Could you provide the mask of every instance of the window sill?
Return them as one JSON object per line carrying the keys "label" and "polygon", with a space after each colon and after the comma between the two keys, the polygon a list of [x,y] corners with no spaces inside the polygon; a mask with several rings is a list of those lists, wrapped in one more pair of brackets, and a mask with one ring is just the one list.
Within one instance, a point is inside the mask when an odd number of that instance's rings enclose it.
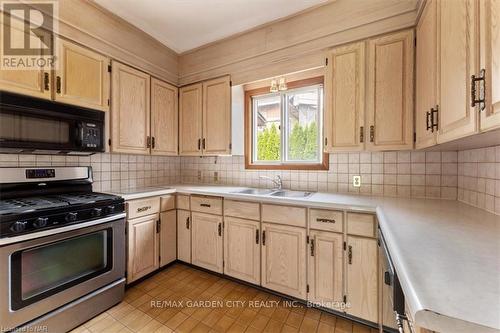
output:
{"label": "window sill", "polygon": [[324,154],[323,161],[322,163],[310,164],[254,164],[250,162],[246,157],[245,161],[245,169],[266,170],[329,170],[329,159],[328,154]]}

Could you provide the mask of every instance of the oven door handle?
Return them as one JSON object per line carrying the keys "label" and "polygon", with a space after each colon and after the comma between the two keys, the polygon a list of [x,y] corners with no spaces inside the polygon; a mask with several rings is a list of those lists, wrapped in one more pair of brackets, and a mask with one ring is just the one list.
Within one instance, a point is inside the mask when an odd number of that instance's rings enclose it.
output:
{"label": "oven door handle", "polygon": [[125,213],[121,213],[115,215],[102,218],[81,223],[40,231],[18,236],[4,238],[0,240],[0,246],[6,245],[10,244],[42,237],[54,235],[74,230],[76,230],[105,223],[127,217]]}

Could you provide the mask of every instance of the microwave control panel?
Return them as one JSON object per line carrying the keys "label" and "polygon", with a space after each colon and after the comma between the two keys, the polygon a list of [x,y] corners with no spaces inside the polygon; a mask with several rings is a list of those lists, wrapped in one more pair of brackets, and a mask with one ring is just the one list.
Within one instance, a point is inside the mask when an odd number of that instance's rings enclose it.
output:
{"label": "microwave control panel", "polygon": [[101,131],[100,126],[94,123],[85,122],[80,124],[80,143],[82,148],[87,148],[92,150],[101,148],[102,140],[102,135]]}

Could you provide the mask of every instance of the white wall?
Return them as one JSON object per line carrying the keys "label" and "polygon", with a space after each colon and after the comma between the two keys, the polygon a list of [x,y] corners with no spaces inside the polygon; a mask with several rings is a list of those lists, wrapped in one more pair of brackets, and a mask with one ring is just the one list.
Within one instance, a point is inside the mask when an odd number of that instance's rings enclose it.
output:
{"label": "white wall", "polygon": [[244,155],[244,94],[244,90],[243,85],[239,85],[231,87],[232,99],[232,155]]}

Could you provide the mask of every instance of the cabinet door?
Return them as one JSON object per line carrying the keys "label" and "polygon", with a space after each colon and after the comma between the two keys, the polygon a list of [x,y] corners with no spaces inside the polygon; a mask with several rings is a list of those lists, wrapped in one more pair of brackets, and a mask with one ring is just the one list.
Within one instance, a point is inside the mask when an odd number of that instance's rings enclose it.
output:
{"label": "cabinet door", "polygon": [[177,155],[178,151],[178,89],[169,84],[154,78],[151,78],[151,126],[152,146],[151,153],[154,155]]}
{"label": "cabinet door", "polygon": [[[47,99],[51,99],[51,93],[52,91],[50,69],[33,70],[8,70],[4,69],[0,70],[0,90]],[[37,37],[27,36],[24,27],[24,22],[7,16],[3,13],[0,13],[0,24],[4,25],[5,29],[8,25],[10,28],[11,41],[24,41],[26,37],[30,38],[30,46],[41,48],[43,44]],[[47,32],[46,38],[50,39],[50,34]]]}
{"label": "cabinet door", "polygon": [[109,110],[109,101],[110,81],[108,67],[111,61],[104,56],[60,38],[58,41],[59,49],[59,66],[56,72],[56,87],[55,100],[61,102],[105,111]]}
{"label": "cabinet door", "polygon": [[223,271],[222,222],[222,216],[208,214],[195,212],[192,212],[192,264],[220,273],[224,272]]}
{"label": "cabinet door", "polygon": [[438,143],[446,142],[472,134],[477,131],[477,113],[476,108],[471,106],[471,75],[477,74],[477,47],[476,28],[477,2],[473,0],[459,0],[455,1],[437,1],[438,14],[439,76],[439,89],[440,111],[439,120]]}
{"label": "cabinet door", "polygon": [[361,42],[341,47],[335,48],[329,56],[326,86],[328,99],[325,103],[325,150],[329,152],[341,150],[362,150],[364,146],[364,122],[365,112],[364,108],[365,92],[365,43]]}
{"label": "cabinet door", "polygon": [[262,261],[261,278],[262,286],[282,293],[302,299],[306,299],[306,230],[303,228],[278,225],[267,223],[262,223]]}
{"label": "cabinet door", "polygon": [[384,253],[382,252],[380,246],[379,248],[379,289],[379,301],[380,321],[384,328],[388,328],[397,329],[397,324],[395,318],[393,307],[393,296],[392,292],[393,290],[391,286],[385,283],[385,279],[384,278],[385,274],[388,270],[388,265],[387,260]]}
{"label": "cabinet door", "polygon": [[[431,125],[431,109],[437,109],[437,42],[437,0],[429,0],[426,4],[416,28],[417,47],[416,48],[416,106],[415,110],[416,128],[416,149],[425,148],[436,144],[436,139],[437,129],[428,129],[428,125]],[[436,111],[434,114],[437,117]]]}
{"label": "cabinet door", "polygon": [[111,121],[112,131],[111,152],[139,154],[149,154],[150,148],[149,142],[150,130],[150,79],[149,75],[117,62],[113,62],[112,69],[112,114]]}
{"label": "cabinet door", "polygon": [[203,134],[202,147],[204,155],[208,155],[231,154],[231,94],[230,79],[227,75],[226,77],[219,78],[203,82]]}
{"label": "cabinet door", "polygon": [[378,282],[377,241],[374,239],[351,236],[347,236],[347,274],[346,278],[347,290],[347,300],[351,306],[347,311],[348,314],[373,322],[378,322]]}
{"label": "cabinet door", "polygon": [[259,222],[239,218],[225,217],[224,236],[224,273],[230,276],[255,284],[260,284],[260,229]]}
{"label": "cabinet door", "polygon": [[191,264],[191,221],[190,212],[185,210],[177,210],[177,259]]}
{"label": "cabinet door", "polygon": [[176,237],[176,210],[169,210],[171,211],[162,212],[160,215],[160,267],[165,265],[176,260],[177,255],[176,254],[177,250]]}
{"label": "cabinet door", "polygon": [[308,268],[308,279],[310,288],[308,296],[310,302],[318,302],[324,304],[331,304],[330,308],[341,311],[343,310],[335,307],[335,304],[340,304],[343,300],[343,235],[339,233],[335,233],[318,231],[311,231],[310,236]]}
{"label": "cabinet door", "polygon": [[127,284],[150,273],[159,268],[159,235],[157,231],[157,227],[158,215],[156,214],[129,220],[128,221],[128,257],[127,280]]}
{"label": "cabinet door", "polygon": [[180,88],[179,93],[180,94],[179,101],[179,155],[193,155],[198,156],[202,155],[201,145],[202,133],[202,84],[194,84],[192,85]]}
{"label": "cabinet door", "polygon": [[485,109],[480,113],[481,117],[480,121],[481,131],[484,131],[500,127],[500,63],[499,59],[500,53],[500,1],[496,0],[483,0],[479,2],[480,7],[479,10],[480,16],[479,20],[480,24],[480,68],[485,69],[486,83],[485,81],[486,91],[486,100]]}
{"label": "cabinet door", "polygon": [[368,136],[367,147],[372,150],[394,150],[411,149],[413,145],[413,70],[414,48],[414,35],[412,30],[408,30],[369,40],[367,114],[367,132]]}

